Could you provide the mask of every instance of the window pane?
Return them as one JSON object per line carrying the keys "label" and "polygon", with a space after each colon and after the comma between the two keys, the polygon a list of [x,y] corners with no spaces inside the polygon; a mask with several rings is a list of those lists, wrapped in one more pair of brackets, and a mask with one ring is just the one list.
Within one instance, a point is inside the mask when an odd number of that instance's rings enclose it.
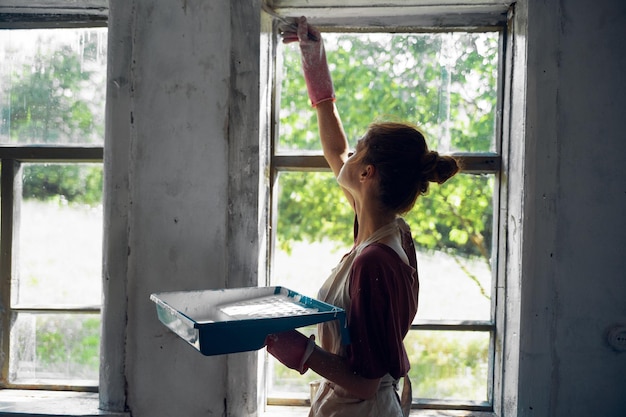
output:
{"label": "window pane", "polygon": [[[389,120],[415,123],[426,135],[429,147],[440,152],[495,152],[496,136],[499,32],[476,33],[457,32],[453,33],[390,34],[378,33],[323,33],[341,117],[350,143],[355,144],[372,121]],[[432,184],[428,194],[419,198],[414,209],[404,216],[411,227],[417,250],[420,291],[419,307],[416,320],[492,321],[492,290],[493,200],[496,176],[460,174],[441,186]],[[281,172],[273,192],[276,216],[273,228],[276,237],[271,282],[314,296],[332,269],[352,245],[354,216],[331,173],[303,172]],[[490,333],[473,331],[418,331],[410,331],[405,341],[409,355],[414,398],[481,402],[488,401]],[[298,48],[293,45],[281,45],[283,64],[281,68],[279,127],[277,131],[275,154],[303,155],[321,152],[316,116],[307,97]],[[312,372],[302,377],[269,357],[269,398],[309,398],[309,382],[321,378]]]}
{"label": "window pane", "polygon": [[414,398],[456,400],[487,401],[489,333],[485,332],[453,331],[418,331],[409,331],[405,341],[405,345],[411,364],[409,375],[411,380]]}
{"label": "window pane", "polygon": [[[325,46],[335,87],[338,104],[346,132],[351,143],[363,135],[368,125],[374,120],[400,120],[418,125],[426,134],[430,147],[442,152],[463,151],[478,152],[495,150],[495,125],[497,93],[498,32],[477,33],[455,32],[451,33],[407,34],[372,33],[368,34],[324,33]],[[283,46],[283,59],[278,152],[298,150],[320,150],[315,113],[310,107],[302,74],[299,49],[293,45]]]}
{"label": "window pane", "polygon": [[416,320],[491,320],[491,305],[492,273],[491,269],[494,175],[475,175],[459,174],[442,185],[431,184],[427,195],[419,197],[414,208],[405,217],[411,227],[418,254],[418,269],[420,281],[419,309]]}
{"label": "window pane", "polygon": [[[420,305],[416,319],[459,320],[491,320],[491,306],[492,274],[491,267],[494,175],[458,175],[443,185],[432,184],[427,195],[419,197],[413,210],[404,215],[412,230],[418,253],[418,269],[420,280]],[[279,175],[275,190],[277,201],[276,245],[272,275],[272,285],[282,285],[313,297],[332,269],[352,245],[354,216],[331,173],[287,172]]]}
{"label": "window pane", "polygon": [[20,313],[12,327],[11,342],[10,379],[12,383],[23,384],[34,384],[51,383],[60,385],[64,383],[76,385],[97,385],[99,365],[100,316],[84,314],[40,314]]}
{"label": "window pane", "polygon": [[106,66],[106,27],[85,29],[48,29],[0,30],[0,87],[0,144],[102,144],[104,136],[104,113]]}
{"label": "window pane", "polygon": [[19,217],[19,249],[15,274],[18,288],[12,291],[13,304],[23,306],[99,306],[101,302],[102,226],[102,164],[23,164],[23,197]]}
{"label": "window pane", "polygon": [[[427,195],[419,197],[416,206],[405,217],[411,227],[416,244],[420,282],[419,308],[415,320],[491,320],[491,301],[492,275],[490,265],[491,256],[493,175],[458,175],[442,186],[432,185]],[[280,173],[274,190],[277,207],[276,245],[271,278],[271,285],[281,285],[316,298],[317,292],[333,268],[352,245],[354,216],[331,173],[286,172]],[[480,339],[482,365],[487,363],[488,334],[468,332],[423,332],[421,340],[413,334],[406,340],[407,346],[418,342],[435,355],[436,349],[443,348],[442,355],[448,355],[447,349],[474,349],[475,339]],[[432,386],[441,388],[441,393],[430,398],[444,399],[484,400],[486,395],[476,396],[477,389],[485,391],[488,381],[485,373],[472,372],[472,388],[465,391],[444,391],[449,386],[456,389],[456,380],[450,382],[449,369],[445,368],[433,370],[428,383],[431,391],[415,393],[423,399],[432,394]],[[310,382],[320,377],[314,375],[303,378],[270,359],[269,397],[308,395]],[[472,335],[466,347],[455,345],[456,341],[465,340]],[[412,367],[419,366],[419,357],[411,356]],[[441,377],[441,381],[432,380]]]}
{"label": "window pane", "polygon": [[274,190],[277,201],[277,212],[276,243],[274,253],[274,267],[272,271],[272,285],[281,285],[306,295],[316,297],[319,288],[335,266],[352,245],[352,235],[354,216],[332,173],[328,172],[286,172],[279,175]]}
{"label": "window pane", "polygon": [[[278,175],[274,188],[277,210],[276,240],[273,255],[273,265],[270,284],[283,286],[305,295],[316,298],[320,287],[344,254],[350,251],[354,216],[331,172],[283,172]],[[312,371],[303,376],[277,363],[270,355],[268,373],[268,397],[309,398],[309,383],[320,378]],[[316,333],[316,326],[300,329],[307,334]]]}

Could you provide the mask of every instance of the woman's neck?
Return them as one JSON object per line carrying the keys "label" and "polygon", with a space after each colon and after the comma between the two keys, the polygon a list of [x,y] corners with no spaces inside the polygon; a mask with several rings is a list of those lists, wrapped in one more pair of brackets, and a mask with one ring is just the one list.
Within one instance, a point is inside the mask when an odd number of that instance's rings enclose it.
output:
{"label": "woman's neck", "polygon": [[381,210],[377,207],[372,207],[372,204],[364,204],[354,208],[358,219],[358,230],[354,245],[357,246],[366,240],[371,236],[379,229],[395,220],[396,216],[395,213]]}

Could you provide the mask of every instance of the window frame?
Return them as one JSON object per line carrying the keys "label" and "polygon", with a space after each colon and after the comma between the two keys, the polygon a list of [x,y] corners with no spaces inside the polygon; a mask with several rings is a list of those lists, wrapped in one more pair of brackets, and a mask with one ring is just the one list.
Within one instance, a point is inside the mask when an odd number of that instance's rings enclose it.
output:
{"label": "window frame", "polygon": [[88,391],[97,392],[97,385],[17,384],[10,382],[9,377],[11,324],[15,315],[21,313],[40,313],[101,314],[101,306],[79,306],[71,308],[47,307],[11,307],[11,283],[13,275],[14,255],[14,249],[18,247],[19,243],[14,231],[19,229],[19,207],[21,200],[21,163],[103,163],[103,146],[92,147],[80,146],[0,146],[1,181],[0,181],[0,284],[1,304],[7,313],[0,316],[0,332],[9,337],[3,337],[1,346],[3,357],[0,378],[0,388],[38,389]]}
{"label": "window frame", "polygon": [[[103,314],[103,306],[51,307],[39,306],[27,307],[11,307],[11,282],[13,274],[14,251],[19,245],[18,238],[14,232],[19,229],[19,207],[21,199],[21,163],[98,163],[104,165],[104,145],[0,145],[1,178],[0,183],[0,308],[4,313],[0,315],[0,389],[20,389],[98,392],[100,383],[93,385],[58,384],[50,383],[34,384],[12,383],[9,379],[11,326],[16,313],[38,313]],[[61,0],[50,0],[47,7],[24,5],[17,1],[9,0],[8,4],[0,6],[0,30],[25,29],[88,28],[107,27],[108,11],[108,0],[78,0],[69,7]]]}
{"label": "window frame", "polygon": [[[309,21],[325,31],[340,32],[426,32],[495,30],[500,33],[497,88],[496,139],[496,152],[467,153],[452,153],[464,164],[463,174],[494,174],[493,216],[492,305],[492,321],[437,321],[419,320],[411,326],[411,331],[429,330],[481,331],[490,333],[488,381],[488,400],[484,402],[413,399],[412,409],[458,410],[491,413],[499,413],[501,406],[503,363],[502,347],[504,340],[505,309],[502,301],[506,295],[501,290],[505,285],[507,253],[506,215],[508,199],[506,154],[510,135],[505,129],[507,112],[505,99],[509,94],[512,61],[510,57],[511,41],[511,28],[513,7],[503,2],[494,2],[483,7],[446,5],[425,7],[417,6],[410,0],[389,6],[365,5],[356,0],[349,0],[339,7],[330,4],[310,7],[298,0],[279,0],[273,2],[275,12],[283,16],[295,16],[306,15]],[[271,25],[271,43],[267,51],[272,61],[269,66],[273,70],[268,78],[268,88],[271,92],[271,106],[268,161],[269,180],[268,191],[268,228],[266,284],[270,283],[275,228],[271,227],[276,220],[273,190],[278,173],[293,171],[330,171],[322,155],[277,151],[277,141],[280,80],[278,76],[280,61],[277,51],[278,38],[276,25],[270,17],[266,15],[266,25]],[[266,398],[264,402],[268,407],[283,406],[309,406],[309,400],[293,401],[277,398]],[[450,13],[450,7],[455,7],[455,14]]]}

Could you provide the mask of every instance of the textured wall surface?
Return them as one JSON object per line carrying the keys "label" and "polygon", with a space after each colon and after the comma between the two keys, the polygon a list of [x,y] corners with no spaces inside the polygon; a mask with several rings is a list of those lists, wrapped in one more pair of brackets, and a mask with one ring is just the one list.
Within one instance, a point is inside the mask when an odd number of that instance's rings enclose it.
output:
{"label": "textured wall surface", "polygon": [[607,332],[612,326],[626,324],[626,247],[624,210],[626,206],[626,166],[623,162],[626,146],[622,121],[626,107],[626,84],[622,75],[626,69],[626,51],[625,44],[626,4],[620,1],[528,1],[528,57],[527,146],[531,148],[531,158],[526,161],[525,260],[522,289],[520,340],[519,416],[621,416],[624,412],[624,393],[626,389],[626,353],[614,350],[607,342]]}
{"label": "textured wall surface", "polygon": [[[111,200],[109,206],[126,205],[108,219],[114,230],[123,222],[119,235],[108,238],[108,270],[117,269],[119,275],[109,274],[109,279],[124,283],[124,288],[110,295],[108,310],[126,306],[122,362],[124,368],[126,405],[135,416],[193,416],[224,415],[227,406],[226,357],[203,357],[157,321],[154,304],[148,299],[152,292],[226,287],[227,272],[229,177],[229,109],[231,74],[230,62],[231,48],[230,1],[152,1],[138,0],[131,2],[111,2],[110,95],[107,141],[112,147],[107,151]],[[125,264],[125,272],[119,269],[119,264]]]}

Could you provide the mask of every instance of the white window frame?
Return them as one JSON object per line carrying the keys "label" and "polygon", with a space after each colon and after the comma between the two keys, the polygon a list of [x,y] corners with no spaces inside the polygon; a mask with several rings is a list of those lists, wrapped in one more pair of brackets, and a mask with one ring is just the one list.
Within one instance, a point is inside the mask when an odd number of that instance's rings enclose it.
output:
{"label": "white window frame", "polygon": [[[522,212],[523,180],[523,164],[519,163],[524,154],[524,111],[525,57],[526,5],[516,8],[514,2],[495,0],[482,2],[479,6],[470,2],[398,0],[382,4],[357,0],[345,0],[339,7],[335,2],[323,0],[312,5],[305,0],[274,0],[270,7],[281,16],[307,16],[310,22],[329,31],[336,29],[348,30],[374,28],[379,31],[389,28],[408,27],[436,31],[451,29],[467,29],[499,26],[503,28],[500,62],[499,91],[499,112],[497,133],[501,138],[496,154],[470,158],[469,171],[478,172],[498,170],[494,198],[494,253],[499,254],[493,268],[494,278],[492,292],[495,323],[483,323],[495,333],[490,346],[493,359],[490,371],[490,407],[473,407],[469,404],[422,403],[413,405],[412,414],[428,413],[429,408],[445,411],[450,409],[474,411],[473,415],[498,416],[515,409],[517,384],[515,377],[519,364],[517,352],[520,309],[519,305],[521,276],[519,271],[521,235],[507,232],[511,228],[515,228],[521,221],[521,217],[511,217]],[[276,33],[272,18],[263,13],[262,24],[261,64],[262,100],[272,104],[271,113],[264,121],[261,115],[261,144],[273,145],[278,110],[275,106]],[[268,195],[266,210],[271,213],[271,184],[278,170],[325,170],[327,167],[322,155],[303,157],[284,155],[277,156],[269,149],[260,169],[269,173],[266,191]],[[265,370],[259,373],[260,391],[265,405],[264,381]],[[266,406],[272,415],[290,407]],[[267,258],[271,259],[271,234],[268,228]],[[435,323],[423,323],[418,327],[440,329]],[[269,282],[269,265],[266,271],[266,283]],[[297,407],[288,411],[300,414]]]}

